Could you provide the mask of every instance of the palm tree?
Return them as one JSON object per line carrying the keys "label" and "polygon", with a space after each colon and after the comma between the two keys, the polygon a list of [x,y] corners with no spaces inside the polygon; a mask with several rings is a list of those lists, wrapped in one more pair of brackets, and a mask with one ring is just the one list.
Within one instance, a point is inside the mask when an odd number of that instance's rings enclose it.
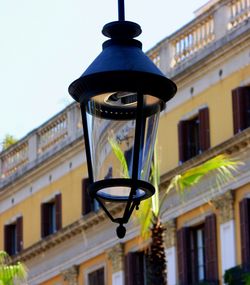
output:
{"label": "palm tree", "polygon": [[[233,179],[233,174],[241,163],[233,160],[222,154],[211,159],[202,164],[189,169],[186,171],[173,177],[170,181],[168,186],[162,197],[160,198],[159,188],[160,180],[158,156],[156,147],[155,147],[150,179],[156,190],[154,195],[149,199],[142,202],[140,206],[140,211],[136,211],[135,215],[141,226],[141,235],[144,240],[151,238],[151,241],[146,253],[147,259],[147,285],[153,285],[157,284],[166,285],[166,260],[164,246],[164,235],[165,229],[161,219],[163,203],[171,191],[176,191],[183,196],[186,190],[194,186],[200,182],[203,177],[209,174],[215,174],[216,181],[219,188],[224,183]],[[108,139],[112,150],[122,167],[123,177],[129,177],[129,173],[127,163],[124,154],[119,145],[114,139]]]}
{"label": "palm tree", "polygon": [[214,173],[218,187],[224,183],[233,179],[233,172],[237,170],[237,166],[241,163],[230,159],[225,155],[219,155],[209,160],[202,164],[187,170],[183,173],[177,175],[172,178],[166,190],[161,198],[159,200],[159,185],[160,181],[158,160],[156,151],[155,150],[153,162],[151,180],[156,190],[156,194],[150,199],[143,202],[140,207],[140,211],[136,212],[136,215],[139,220],[141,227],[141,236],[145,239],[151,237],[151,241],[147,253],[147,284],[151,285],[156,284],[160,284],[167,285],[166,276],[166,259],[164,247],[164,235],[165,229],[161,219],[162,211],[162,206],[170,191],[176,190],[180,195],[184,195],[184,192],[189,188],[199,183],[204,176]]}
{"label": "palm tree", "polygon": [[13,265],[9,262],[11,261],[9,256],[6,252],[2,251],[0,251],[0,285],[7,285],[22,284],[26,281],[27,275],[27,270],[25,266],[21,263],[19,262]]}

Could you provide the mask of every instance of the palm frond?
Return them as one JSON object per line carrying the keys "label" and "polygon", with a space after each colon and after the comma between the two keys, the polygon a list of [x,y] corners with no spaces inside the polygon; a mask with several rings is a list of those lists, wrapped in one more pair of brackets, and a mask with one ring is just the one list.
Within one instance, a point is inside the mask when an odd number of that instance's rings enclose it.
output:
{"label": "palm frond", "polygon": [[116,141],[116,140],[112,138],[108,138],[108,140],[111,146],[112,150],[114,153],[116,157],[119,161],[121,165],[122,169],[121,177],[128,178],[129,176],[129,171],[126,159],[124,153],[119,145]]}
{"label": "palm frond", "polygon": [[182,196],[186,190],[195,185],[198,184],[203,177],[211,173],[215,173],[216,184],[219,189],[223,184],[224,184],[234,179],[234,174],[237,170],[239,166],[244,163],[230,159],[226,154],[221,154],[207,161],[202,164],[187,170],[184,173],[177,175],[171,179],[170,183],[164,194],[163,198],[161,199],[160,210],[165,199],[171,190],[176,190]]}
{"label": "palm frond", "polygon": [[23,264],[19,262],[16,264],[12,265],[7,262],[10,262],[10,259],[7,253],[3,251],[0,251],[0,285],[13,285],[15,284],[15,280],[24,281],[26,280],[27,276],[27,269]]}

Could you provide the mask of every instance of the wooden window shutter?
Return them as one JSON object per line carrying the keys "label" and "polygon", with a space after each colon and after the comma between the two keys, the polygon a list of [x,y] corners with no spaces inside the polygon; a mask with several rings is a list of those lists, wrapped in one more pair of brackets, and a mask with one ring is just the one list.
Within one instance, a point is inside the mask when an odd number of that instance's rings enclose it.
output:
{"label": "wooden window shutter", "polygon": [[199,122],[199,135],[200,151],[202,152],[210,148],[210,134],[209,115],[209,110],[206,106],[206,108],[200,109],[199,112],[198,116]]}
{"label": "wooden window shutter", "polygon": [[86,178],[82,179],[82,215],[86,215],[88,213],[92,210],[92,203],[91,199],[87,190],[87,188],[89,184],[89,178]]}
{"label": "wooden window shutter", "polygon": [[22,251],[23,247],[23,217],[18,217],[16,223],[16,227],[17,243],[17,252],[18,252]]}
{"label": "wooden window shutter", "polygon": [[9,254],[11,254],[11,243],[10,230],[9,225],[5,225],[4,228],[4,250]]}
{"label": "wooden window shutter", "polygon": [[184,227],[177,231],[177,250],[178,266],[179,284],[182,285],[189,285],[190,276],[190,272],[191,273],[189,269],[190,267],[188,266],[190,258],[190,230],[188,227]]}
{"label": "wooden window shutter", "polygon": [[125,260],[125,284],[128,285],[144,285],[144,253],[142,252],[130,252],[126,255]]}
{"label": "wooden window shutter", "polygon": [[182,120],[184,121],[180,121],[178,125],[178,135],[179,153],[179,162],[182,163],[187,160],[187,150],[186,148],[188,140],[188,125],[189,127],[188,121]]}
{"label": "wooden window shutter", "polygon": [[48,235],[49,235],[50,220],[49,217],[49,204],[47,203],[42,203],[41,206],[41,236],[42,238],[47,236]]}
{"label": "wooden window shutter", "polygon": [[97,283],[96,284],[100,285],[104,285],[104,268],[99,268],[101,269],[97,270]]}
{"label": "wooden window shutter", "polygon": [[246,96],[250,96],[250,87],[246,86],[248,87],[239,87],[233,90],[232,91],[232,98],[233,118],[233,124],[234,134],[235,134],[243,130],[247,127],[246,122],[246,102],[247,104]]}
{"label": "wooden window shutter", "polygon": [[98,284],[98,278],[97,271],[93,271],[95,272],[91,272],[88,276],[88,282],[89,280],[88,285],[93,285]]}
{"label": "wooden window shutter", "polygon": [[240,202],[240,223],[241,243],[241,249],[242,261],[242,265],[245,267],[249,267],[250,259],[250,216],[249,218],[250,210],[250,200],[246,198],[241,201]]}
{"label": "wooden window shutter", "polygon": [[61,229],[62,227],[62,197],[61,193],[60,193],[55,196],[55,204],[56,220],[56,229],[57,231]]}
{"label": "wooden window shutter", "polygon": [[91,272],[88,276],[88,284],[91,285],[103,285],[105,284],[104,277],[104,268],[101,268],[93,272]]}
{"label": "wooden window shutter", "polygon": [[207,216],[205,220],[205,262],[206,274],[205,272],[206,281],[215,282],[218,280],[218,265],[217,244],[217,235],[216,220],[216,216],[217,215],[214,214]]}

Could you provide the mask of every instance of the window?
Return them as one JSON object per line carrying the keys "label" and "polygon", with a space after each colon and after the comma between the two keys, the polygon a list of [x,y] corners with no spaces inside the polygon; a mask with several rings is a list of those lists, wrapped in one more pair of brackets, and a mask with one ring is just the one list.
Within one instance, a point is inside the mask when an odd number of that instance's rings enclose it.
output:
{"label": "window", "polygon": [[145,278],[146,270],[145,272],[146,265],[145,256],[144,252],[129,252],[126,257],[125,264],[125,280],[126,280],[125,284],[128,285],[142,285],[146,284],[146,276]]}
{"label": "window", "polygon": [[210,140],[209,117],[209,112],[208,108],[204,108],[199,110],[198,115],[194,117],[187,120],[183,120],[179,122],[178,127],[179,152],[179,161],[182,163],[193,157],[210,148]]}
{"label": "window", "polygon": [[53,199],[48,202],[42,204],[41,207],[41,231],[42,237],[45,237],[56,232],[57,231],[61,229],[62,225],[62,219],[61,206],[62,208],[61,201],[61,194],[57,194],[59,195],[56,195],[54,199]]}
{"label": "window", "polygon": [[178,266],[179,281],[180,285],[195,285],[202,281],[210,282],[212,284],[218,284],[218,271],[217,250],[216,227],[216,217],[214,214],[207,217],[206,218],[204,223],[196,227],[184,227],[177,232],[177,244]]}
{"label": "window", "polygon": [[233,116],[233,120],[234,134],[235,134],[245,129],[250,126],[250,86],[245,86],[247,87],[239,87],[233,90],[232,91],[232,98]]}
{"label": "window", "polygon": [[83,178],[82,181],[82,215],[85,215],[92,211],[98,211],[100,206],[99,207],[99,203],[95,200],[92,200],[91,197],[90,197],[87,189],[89,184],[89,178]]}
{"label": "window", "polygon": [[99,269],[92,272],[88,274],[88,285],[104,285],[105,283],[104,268],[102,267],[103,268],[99,268]]}
{"label": "window", "polygon": [[240,223],[241,243],[241,247],[242,263],[243,267],[249,270],[250,270],[250,199],[244,198],[240,203]]}
{"label": "window", "polygon": [[4,247],[6,252],[10,255],[14,255],[18,253],[22,250],[23,246],[23,219],[22,217],[18,217],[15,222],[5,225],[4,230]]}
{"label": "window", "polygon": [[205,255],[204,234],[204,223],[203,225],[191,229],[190,234],[190,244],[191,260],[192,258],[191,265],[191,282],[194,283],[205,280]]}

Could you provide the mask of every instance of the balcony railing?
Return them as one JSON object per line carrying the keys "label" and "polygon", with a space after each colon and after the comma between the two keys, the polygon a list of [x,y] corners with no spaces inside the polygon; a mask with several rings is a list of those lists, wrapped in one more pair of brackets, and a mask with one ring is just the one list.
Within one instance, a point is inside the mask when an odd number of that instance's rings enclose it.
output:
{"label": "balcony railing", "polygon": [[242,22],[250,17],[250,0],[233,0],[235,1],[231,1],[229,6],[230,8],[230,21],[228,27],[230,29],[235,27],[242,23]]}
{"label": "balcony railing", "polygon": [[[170,36],[164,39],[149,51],[147,54],[158,67],[167,75],[175,76],[179,72],[180,68],[187,68],[187,63],[191,64],[200,58],[204,57],[202,51],[210,51],[209,47],[216,43],[217,48],[219,41],[223,38],[228,39],[229,36],[236,31],[238,32],[247,22],[250,16],[250,0],[225,0],[217,1],[213,0],[208,6],[202,7],[202,9],[195,19]],[[0,154],[0,188],[8,182],[6,182],[13,174],[17,175],[21,174],[42,161],[53,155],[64,146],[71,143],[82,135],[82,131],[80,110],[78,104],[71,104],[67,108],[36,130],[31,133],[14,145]],[[104,124],[99,131],[104,132],[108,126]]]}
{"label": "balcony railing", "polygon": [[19,169],[23,167],[28,161],[28,142],[24,141],[8,152],[1,158],[2,160],[1,178],[4,178],[9,176],[14,173]]}
{"label": "balcony railing", "polygon": [[31,133],[14,145],[0,154],[0,187],[4,185],[4,180],[21,170],[27,170],[35,164],[40,162],[53,154],[66,144],[70,143],[82,135],[80,109],[76,103],[69,106],[64,110],[39,128]]}
{"label": "balcony railing", "polygon": [[174,47],[174,57],[173,66],[181,62],[201,49],[205,47],[210,43],[215,40],[214,23],[214,19],[212,15],[210,15],[204,19],[200,22],[196,23],[193,25],[188,27],[182,32],[173,39],[172,44]]}
{"label": "balcony railing", "polygon": [[202,12],[195,19],[173,34],[162,41],[149,51],[148,55],[158,67],[159,67],[167,74],[172,73],[174,69],[190,58],[193,57],[201,51],[205,49],[215,42],[228,35],[235,29],[239,27],[249,19],[250,15],[250,0],[226,0],[222,1],[215,1],[214,5],[210,6],[206,9],[202,8]]}
{"label": "balcony railing", "polygon": [[68,114],[64,113],[63,114],[56,118],[51,122],[50,122],[43,128],[38,132],[38,142],[39,140],[38,147],[38,151],[39,153],[43,153],[50,149],[55,145],[67,137],[68,133],[67,126],[67,115]]}

